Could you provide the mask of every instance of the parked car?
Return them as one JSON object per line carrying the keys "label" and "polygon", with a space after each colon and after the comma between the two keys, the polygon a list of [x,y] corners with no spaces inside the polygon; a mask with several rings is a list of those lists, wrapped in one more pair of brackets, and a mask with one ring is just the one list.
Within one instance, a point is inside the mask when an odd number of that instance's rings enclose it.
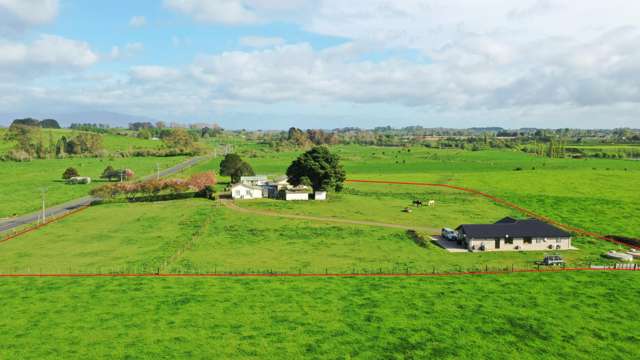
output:
{"label": "parked car", "polygon": [[459,233],[456,231],[452,229],[447,228],[443,228],[441,234],[443,239],[451,241],[458,241],[459,239]]}
{"label": "parked car", "polygon": [[538,264],[550,266],[563,265],[564,261],[561,256],[557,255],[546,255],[543,260]]}

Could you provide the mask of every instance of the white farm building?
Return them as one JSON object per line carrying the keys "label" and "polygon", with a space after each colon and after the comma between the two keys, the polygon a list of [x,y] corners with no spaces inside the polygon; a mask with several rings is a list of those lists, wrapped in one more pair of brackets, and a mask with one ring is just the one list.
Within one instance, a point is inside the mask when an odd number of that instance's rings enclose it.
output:
{"label": "white farm building", "polygon": [[233,199],[258,199],[263,198],[263,191],[262,187],[247,185],[240,183],[241,184],[236,184],[231,187],[231,193]]}
{"label": "white farm building", "polygon": [[285,191],[284,198],[287,201],[305,201],[309,200],[309,194],[308,192],[296,191]]}

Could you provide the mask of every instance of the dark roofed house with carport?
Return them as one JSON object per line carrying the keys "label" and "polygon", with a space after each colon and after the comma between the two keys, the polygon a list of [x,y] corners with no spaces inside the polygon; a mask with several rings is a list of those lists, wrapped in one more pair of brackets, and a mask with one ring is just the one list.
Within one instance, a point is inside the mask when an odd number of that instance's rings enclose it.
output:
{"label": "dark roofed house with carport", "polygon": [[493,224],[470,224],[460,225],[457,229],[467,249],[471,251],[501,251],[536,250],[540,251],[547,250],[564,250],[571,249],[571,234],[563,230],[542,221],[535,219],[518,220],[510,217],[506,217]]}

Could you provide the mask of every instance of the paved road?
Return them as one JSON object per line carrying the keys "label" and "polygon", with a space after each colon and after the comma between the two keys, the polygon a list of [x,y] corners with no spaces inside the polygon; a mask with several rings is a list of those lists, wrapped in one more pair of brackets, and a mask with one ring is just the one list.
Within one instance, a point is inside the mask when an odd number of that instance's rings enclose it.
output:
{"label": "paved road", "polygon": [[[88,205],[95,201],[100,200],[99,198],[91,196],[87,196],[82,198],[77,199],[58,205],[46,209],[46,217],[58,216],[81,207]],[[10,219],[0,221],[0,232],[3,232],[24,225],[36,222],[43,213],[39,211],[33,213]],[[184,162],[167,169],[160,171],[159,175],[162,177],[174,174],[194,165],[207,158],[203,156],[201,157],[194,157]],[[146,180],[154,178],[158,175],[157,174],[153,174],[144,177],[140,180]]]}
{"label": "paved road", "polygon": [[423,231],[435,234],[440,233],[439,229],[427,227],[420,227],[405,225],[385,223],[369,221],[353,220],[338,218],[301,215],[287,214],[270,211],[258,210],[243,208],[228,200],[221,200],[225,207],[235,211],[265,216],[277,217],[321,222],[340,223],[345,224],[360,225],[381,227],[398,229],[409,230]]}

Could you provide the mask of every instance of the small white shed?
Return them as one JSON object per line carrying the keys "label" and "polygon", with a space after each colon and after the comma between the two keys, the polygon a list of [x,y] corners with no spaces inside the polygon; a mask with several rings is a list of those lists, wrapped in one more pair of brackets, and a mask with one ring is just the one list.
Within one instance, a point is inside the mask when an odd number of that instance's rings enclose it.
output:
{"label": "small white shed", "polygon": [[89,177],[72,177],[66,181],[69,184],[90,184],[91,182],[91,178]]}
{"label": "small white shed", "polygon": [[323,201],[327,199],[327,192],[325,191],[316,191],[314,194],[314,199],[317,200]]}
{"label": "small white shed", "polygon": [[288,201],[305,201],[309,200],[309,193],[305,192],[290,191],[286,191],[285,194],[285,200]]}
{"label": "small white shed", "polygon": [[231,187],[232,199],[259,199],[263,197],[263,191],[261,187],[257,187],[243,184],[236,184]]}

